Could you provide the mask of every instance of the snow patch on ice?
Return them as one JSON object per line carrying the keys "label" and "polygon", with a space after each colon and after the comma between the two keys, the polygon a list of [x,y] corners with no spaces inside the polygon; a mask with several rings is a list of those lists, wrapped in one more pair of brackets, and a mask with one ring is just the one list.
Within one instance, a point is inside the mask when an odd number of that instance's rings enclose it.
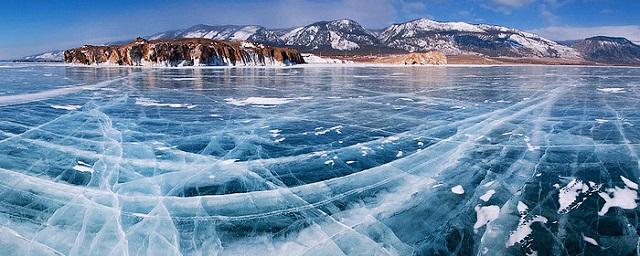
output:
{"label": "snow patch on ice", "polygon": [[476,222],[473,227],[477,229],[486,225],[498,218],[500,210],[499,206],[493,205],[489,206],[481,207],[479,205],[475,207],[476,215]]}
{"label": "snow patch on ice", "polygon": [[600,216],[604,216],[608,212],[610,208],[614,207],[618,207],[624,209],[634,209],[638,206],[636,202],[638,199],[637,191],[633,190],[629,188],[620,188],[617,187],[613,188],[607,189],[607,192],[601,192],[597,194],[606,201],[602,208],[598,213]]}
{"label": "snow patch on ice", "polygon": [[613,93],[622,93],[624,92],[624,88],[620,88],[614,87],[612,88],[598,88],[597,90],[604,92]]}
{"label": "snow patch on ice", "polygon": [[184,108],[191,109],[196,107],[196,105],[188,104],[168,103],[160,103],[159,101],[148,98],[140,97],[141,98],[137,98],[134,104],[136,105],[143,106],[152,107],[150,106],[159,107],[163,107],[180,108]]}
{"label": "snow patch on ice", "polygon": [[524,240],[531,234],[533,230],[532,231],[531,225],[536,222],[545,223],[548,221],[545,217],[536,215],[531,218],[521,217],[520,221],[516,230],[511,232],[509,237],[506,243],[506,247],[510,247],[518,243],[523,244],[523,245],[528,242]]}
{"label": "snow patch on ice", "polygon": [[527,210],[528,210],[528,206],[526,204],[521,201],[519,201],[517,205],[517,209],[519,213],[523,215],[526,214]]}
{"label": "snow patch on ice", "polygon": [[197,78],[190,78],[187,77],[183,78],[173,78],[170,80],[179,81],[194,81],[199,79]]}
{"label": "snow patch on ice", "polygon": [[93,173],[95,170],[88,164],[82,161],[78,161],[76,166],[73,167],[73,169],[79,172]]}
{"label": "snow patch on ice", "polygon": [[227,103],[233,105],[237,106],[254,105],[277,105],[286,104],[291,102],[295,99],[293,98],[277,98],[257,97],[248,97],[247,99],[241,100],[236,99],[232,98],[228,98],[224,99]]}
{"label": "snow patch on ice", "polygon": [[599,246],[599,245],[596,240],[590,237],[584,236],[583,234],[583,240],[593,245],[598,246]]}
{"label": "snow patch on ice", "polygon": [[306,64],[341,64],[354,63],[351,61],[346,61],[327,57],[323,57],[308,53],[303,53],[305,54],[301,54]]}
{"label": "snow patch on ice", "polygon": [[269,130],[269,134],[270,133],[272,137],[276,137],[280,136],[280,134],[281,130],[277,129],[272,129],[274,130]]}
{"label": "snow patch on ice", "polygon": [[83,106],[77,105],[51,105],[50,107],[55,109],[59,109],[71,111],[76,110],[81,108]]}
{"label": "snow patch on ice", "polygon": [[459,185],[452,187],[451,190],[453,193],[460,195],[465,193],[464,188],[460,185]]}
{"label": "snow patch on ice", "polygon": [[337,125],[339,126],[335,126],[327,129],[322,130],[324,129],[321,127],[316,128],[316,132],[313,134],[318,135],[324,135],[332,131],[335,131],[335,133],[340,134],[342,133],[340,129],[344,128],[343,127],[342,125]]}
{"label": "snow patch on ice", "polygon": [[593,182],[586,183],[577,179],[573,179],[564,187],[559,190],[559,207],[557,211],[558,213],[563,214],[569,212],[569,211],[578,207],[581,205],[588,195],[592,194],[600,189],[601,185],[597,185]]}
{"label": "snow patch on ice", "polygon": [[484,194],[481,196],[480,195],[480,199],[486,202],[489,201],[490,198],[495,194],[495,190],[491,189],[492,190],[489,190]]}
{"label": "snow patch on ice", "polygon": [[638,190],[638,184],[628,179],[623,176],[620,176],[620,177],[626,186],[632,189]]}

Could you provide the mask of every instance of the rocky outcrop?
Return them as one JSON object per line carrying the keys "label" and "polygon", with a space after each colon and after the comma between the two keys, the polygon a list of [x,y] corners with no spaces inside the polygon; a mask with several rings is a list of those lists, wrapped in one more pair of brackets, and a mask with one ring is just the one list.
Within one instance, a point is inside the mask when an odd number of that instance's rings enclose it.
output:
{"label": "rocky outcrop", "polygon": [[413,65],[442,65],[447,64],[447,58],[442,52],[434,51],[430,51],[425,53],[411,53],[407,54],[395,55],[384,57],[375,61],[375,62],[379,63],[388,64]]}
{"label": "rocky outcrop", "polygon": [[134,41],[124,45],[106,46],[96,46],[86,45],[82,47],[65,51],[64,56],[65,62],[79,64],[104,64],[138,66],[254,66],[277,65],[288,65],[305,63],[299,52],[293,49],[272,47],[256,43],[243,41],[219,41],[207,39],[193,39],[147,40],[139,38]]}

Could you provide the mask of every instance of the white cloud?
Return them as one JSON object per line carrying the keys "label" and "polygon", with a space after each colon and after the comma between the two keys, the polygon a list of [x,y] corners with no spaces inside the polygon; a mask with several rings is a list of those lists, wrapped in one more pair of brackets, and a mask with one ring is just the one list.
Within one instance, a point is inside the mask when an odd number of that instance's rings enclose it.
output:
{"label": "white cloud", "polygon": [[486,4],[480,5],[485,8],[501,12],[505,14],[511,14],[512,10],[521,8],[529,5],[536,1],[534,0],[491,0]]}
{"label": "white cloud", "polygon": [[556,15],[550,10],[548,9],[546,5],[542,4],[540,8],[540,15],[548,24],[555,25],[559,23],[560,19],[560,17]]}
{"label": "white cloud", "polygon": [[267,25],[283,27],[304,25],[321,20],[329,20],[345,18],[350,18],[360,23],[364,26],[375,27],[382,27],[387,25],[395,20],[396,11],[391,0],[348,0],[326,1],[298,0],[281,0],[272,2],[263,8],[259,12],[264,13],[259,22],[253,22]]}
{"label": "white cloud", "polygon": [[534,2],[536,0],[491,0],[491,1],[493,4],[505,7],[512,8],[519,8],[530,4]]}
{"label": "white cloud", "polygon": [[584,27],[560,26],[554,26],[536,29],[530,31],[544,37],[555,40],[571,40],[582,39],[594,36],[601,36],[624,37],[635,42],[640,42],[640,25],[623,25],[619,26],[606,26]]}

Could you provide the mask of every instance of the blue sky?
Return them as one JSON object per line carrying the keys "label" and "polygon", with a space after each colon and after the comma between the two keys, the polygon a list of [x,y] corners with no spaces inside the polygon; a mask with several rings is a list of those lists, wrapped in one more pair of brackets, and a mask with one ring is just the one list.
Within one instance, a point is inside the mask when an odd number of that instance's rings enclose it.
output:
{"label": "blue sky", "polygon": [[162,31],[187,27],[197,24],[257,24],[275,28],[284,28],[305,25],[315,21],[342,18],[351,18],[370,28],[383,28],[390,24],[422,17],[443,21],[464,21],[474,23],[487,23],[503,25],[537,33],[554,40],[576,39],[596,35],[623,36],[640,43],[640,0],[420,0],[276,0],[266,1],[246,0],[224,1],[180,0],[96,1],[67,0],[63,1],[29,0],[3,0],[0,4],[0,59],[14,58],[51,49],[64,49],[79,46],[86,43],[98,43],[133,38],[139,35],[147,35]]}

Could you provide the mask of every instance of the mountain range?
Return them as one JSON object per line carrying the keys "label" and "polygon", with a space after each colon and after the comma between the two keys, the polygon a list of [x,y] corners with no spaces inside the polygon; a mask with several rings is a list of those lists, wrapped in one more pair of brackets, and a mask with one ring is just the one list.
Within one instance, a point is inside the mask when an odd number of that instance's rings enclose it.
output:
{"label": "mountain range", "polygon": [[[559,43],[530,33],[507,27],[487,24],[472,24],[464,22],[440,22],[423,18],[395,24],[378,31],[366,29],[355,21],[348,19],[316,22],[305,26],[288,29],[271,29],[256,25],[233,25],[213,26],[200,24],[188,28],[157,33],[143,38],[150,40],[182,38],[202,38],[218,40],[245,40],[272,46],[285,46],[304,52],[318,53],[327,55],[381,54],[390,53],[417,52],[437,50],[449,55],[480,55],[490,57],[533,58],[581,59],[591,62],[610,64],[640,64],[640,46],[623,38],[603,37],[596,37],[569,42]],[[22,60],[32,61],[39,60],[39,56],[29,56]],[[41,56],[59,56],[59,52],[52,52]]]}

